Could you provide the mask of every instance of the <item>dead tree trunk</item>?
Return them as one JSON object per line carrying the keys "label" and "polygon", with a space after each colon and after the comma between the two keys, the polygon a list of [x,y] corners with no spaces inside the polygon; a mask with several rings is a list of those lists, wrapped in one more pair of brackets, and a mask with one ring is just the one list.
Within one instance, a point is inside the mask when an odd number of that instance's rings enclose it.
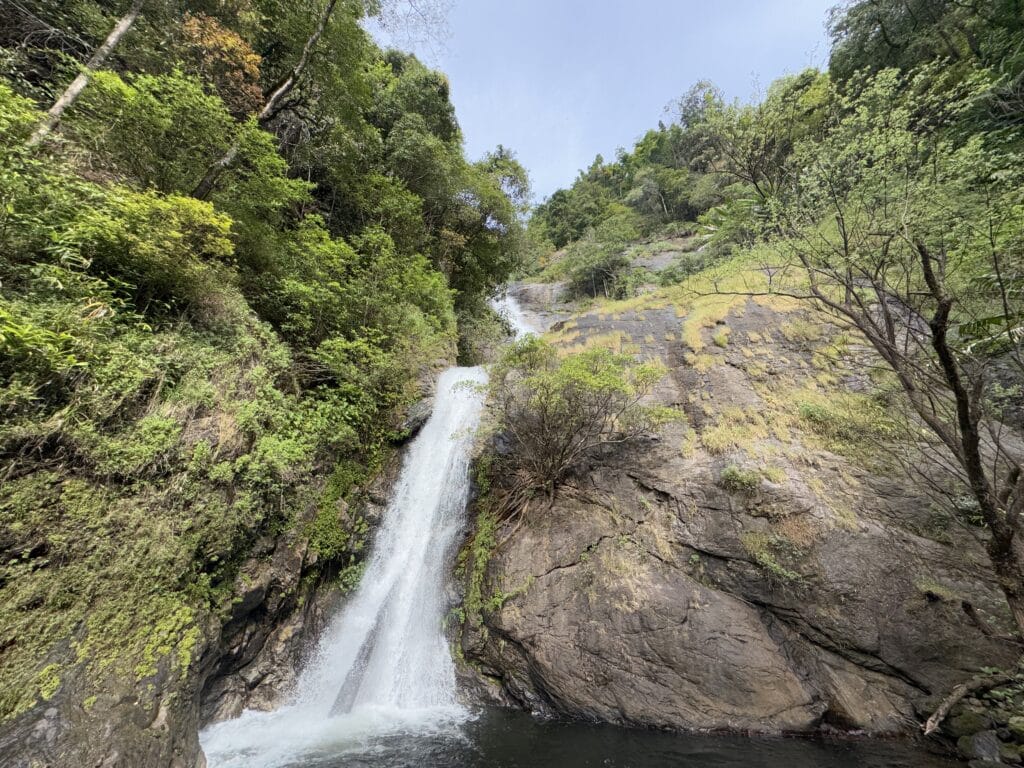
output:
{"label": "dead tree trunk", "polygon": [[93,54],[84,68],[49,109],[45,118],[28,139],[27,146],[31,148],[39,144],[58,124],[67,108],[71,106],[86,87],[93,72],[102,66],[112,51],[127,32],[131,29],[142,10],[144,0],[135,0],[127,11],[118,21],[104,42]]}
{"label": "dead tree trunk", "polygon": [[[315,47],[322,36],[339,0],[327,0],[314,29],[304,46],[299,60],[287,76],[271,93],[257,117],[258,124],[263,127],[273,119],[281,110],[284,100],[297,84],[308,65]],[[237,159],[239,148],[237,143],[231,146],[226,153],[209,167],[204,177],[192,193],[193,197],[204,200],[211,194],[218,179]]]}
{"label": "dead tree trunk", "polygon": [[922,728],[926,736],[933,734],[939,728],[946,717],[956,704],[969,695],[982,691],[987,691],[1014,682],[1015,678],[1011,675],[989,676],[977,677],[956,686],[953,690],[941,703]]}

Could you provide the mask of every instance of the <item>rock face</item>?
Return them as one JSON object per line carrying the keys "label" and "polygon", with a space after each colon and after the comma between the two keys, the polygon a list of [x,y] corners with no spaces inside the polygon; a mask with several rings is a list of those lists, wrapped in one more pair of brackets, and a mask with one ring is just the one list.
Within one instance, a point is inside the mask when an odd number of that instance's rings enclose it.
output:
{"label": "rock face", "polygon": [[[321,569],[306,537],[299,534],[317,512],[315,505],[296,513],[301,517],[291,531],[257,541],[240,569],[229,616],[207,616],[201,623],[187,675],[170,667],[168,658],[160,663],[155,674],[138,680],[111,675],[98,686],[93,673],[66,663],[62,683],[51,699],[0,727],[0,768],[206,768],[198,737],[201,726],[239,715],[243,709],[271,709],[286,701],[305,655],[343,595],[329,569]],[[341,500],[337,512],[343,524],[354,529],[359,519],[372,528],[378,522],[399,465],[397,456],[358,498],[358,509],[351,509]],[[74,655],[72,649],[65,648],[63,658]]]}
{"label": "rock face", "polygon": [[[870,398],[849,394],[867,390],[866,351],[790,307],[774,307],[743,300],[713,314],[705,308],[699,325],[681,328],[676,309],[650,304],[609,317],[589,314],[564,325],[557,338],[566,346],[615,334],[623,350],[666,360],[671,372],[651,399],[683,410],[687,417],[644,444],[600,456],[547,506],[535,501],[524,524],[492,554],[484,577],[482,625],[467,620],[462,640],[465,654],[498,697],[533,710],[640,727],[806,733],[824,727],[883,734],[912,731],[917,718],[954,686],[982,666],[1008,664],[1015,657],[1011,646],[990,636],[1009,630],[1009,619],[974,531],[968,533],[931,505],[877,447],[877,438],[862,421]],[[969,603],[983,627],[962,606]]]}

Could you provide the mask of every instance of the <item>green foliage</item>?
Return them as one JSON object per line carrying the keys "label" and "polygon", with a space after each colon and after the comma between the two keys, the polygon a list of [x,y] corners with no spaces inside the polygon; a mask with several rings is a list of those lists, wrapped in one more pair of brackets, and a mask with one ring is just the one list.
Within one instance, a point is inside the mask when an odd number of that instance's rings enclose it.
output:
{"label": "green foliage", "polygon": [[483,621],[483,614],[486,604],[483,594],[483,586],[487,565],[496,544],[497,521],[493,513],[486,509],[486,505],[480,505],[480,510],[477,515],[473,539],[467,554],[468,564],[467,590],[463,602],[464,617],[473,628],[479,628]]}
{"label": "green foliage", "polygon": [[97,72],[68,118],[66,133],[70,139],[91,149],[107,167],[145,187],[153,187],[165,193],[186,192],[201,178],[207,165],[228,149],[234,130],[234,120],[219,97],[207,93],[201,81],[176,72],[170,74],[129,76],[127,80],[112,72]]}
{"label": "green foliage", "polygon": [[65,263],[77,261],[100,273],[117,288],[130,294],[134,304],[148,314],[162,315],[188,309],[196,318],[211,322],[228,319],[220,316],[232,309],[227,291],[235,280],[229,265],[235,251],[230,239],[231,219],[217,211],[208,203],[181,196],[163,196],[153,192],[137,193],[124,189],[110,188],[93,208],[82,210],[61,235],[53,252]]}
{"label": "green foliage", "polygon": [[558,190],[542,205],[535,210],[534,216],[543,228],[544,234],[557,248],[561,248],[580,238],[590,229],[600,222],[612,200],[610,194],[595,183],[580,179],[571,190]]}
{"label": "green foliage", "polygon": [[178,457],[173,455],[178,445],[182,427],[175,418],[153,414],[139,419],[130,431],[110,436],[97,431],[92,423],[85,423],[75,431],[75,438],[80,450],[90,455],[98,473],[128,477],[135,477],[150,474],[159,474]]}
{"label": "green foliage", "polygon": [[571,289],[578,295],[583,296],[614,298],[627,298],[630,293],[629,289],[630,261],[626,252],[628,243],[639,236],[635,214],[618,205],[618,212],[603,221],[583,238],[569,247],[559,267],[568,277]]}
{"label": "green foliage", "polygon": [[[352,494],[355,488],[371,474],[371,469],[349,461],[338,462],[328,480],[310,529],[309,539],[310,547],[320,556],[329,561],[339,561],[350,560],[365,547],[369,526],[364,519],[352,520],[350,514],[354,500]],[[350,569],[356,565],[352,562],[345,577],[351,579],[354,572]]]}
{"label": "green foliage", "polygon": [[782,537],[775,534],[756,531],[749,531],[742,534],[741,543],[748,554],[767,577],[774,582],[784,585],[800,583],[803,579],[802,575],[797,571],[787,567],[783,563],[787,560],[792,558],[796,553],[792,544]]}
{"label": "green foliage", "polygon": [[673,222],[691,222],[723,200],[723,176],[715,168],[715,131],[721,128],[712,118],[722,111],[721,97],[711,85],[701,83],[676,105],[679,120],[669,125],[661,124],[638,141],[630,152],[620,151],[614,162],[607,162],[599,155],[588,169],[581,172],[571,188],[559,190],[535,209],[530,228],[559,248],[593,237],[591,233],[610,219],[621,218],[624,208],[634,213],[632,224],[642,234],[648,235]]}
{"label": "green foliage", "polygon": [[[78,70],[77,55],[106,36],[115,10],[92,0],[57,3],[28,1],[20,8],[61,33],[21,40],[17,25],[0,32],[0,117],[0,483],[0,720],[57,696],[67,664],[98,682],[109,674],[135,681],[164,671],[189,675],[207,626],[231,609],[237,575],[258,542],[292,529],[319,555],[310,579],[332,576],[343,590],[353,588],[360,576],[369,529],[355,491],[377,468],[403,412],[436,362],[453,357],[459,322],[477,322],[491,290],[518,268],[528,187],[525,171],[503,147],[472,164],[465,157],[445,77],[406,55],[380,52],[360,25],[361,3],[340,3],[285,109],[262,123],[251,116],[269,90],[295,66],[323,4],[266,0],[205,4],[200,9],[152,3],[103,71],[96,73],[53,137],[32,151],[24,144],[45,108]],[[207,202],[189,196],[209,166],[231,147],[238,151]]]}
{"label": "green foliage", "polygon": [[865,395],[842,392],[827,396],[807,392],[797,404],[799,417],[811,431],[824,439],[828,448],[842,454],[857,456],[868,454],[880,445],[892,443],[904,436],[890,409],[882,399]]}
{"label": "green foliage", "polygon": [[499,409],[500,427],[510,440],[512,469],[528,486],[552,491],[566,476],[603,448],[644,438],[680,415],[676,412],[662,407],[642,405],[641,400],[667,372],[662,364],[655,362],[637,364],[632,358],[600,346],[561,358],[551,344],[536,337],[530,337],[511,346],[492,375],[491,387]]}
{"label": "green foliage", "polygon": [[753,495],[761,486],[761,472],[750,470],[734,465],[729,465],[722,470],[719,481],[720,486],[731,493],[746,495]]}
{"label": "green foliage", "polygon": [[967,4],[946,0],[859,0],[833,13],[830,21],[833,49],[830,61],[830,72],[844,82],[857,72],[896,68],[907,71],[930,62],[945,61],[950,69],[962,69],[979,65],[1001,70],[1005,78],[999,89],[1004,109],[1020,96],[1020,74],[1024,65],[1018,44],[1024,25],[1019,5],[1013,2],[998,2]]}

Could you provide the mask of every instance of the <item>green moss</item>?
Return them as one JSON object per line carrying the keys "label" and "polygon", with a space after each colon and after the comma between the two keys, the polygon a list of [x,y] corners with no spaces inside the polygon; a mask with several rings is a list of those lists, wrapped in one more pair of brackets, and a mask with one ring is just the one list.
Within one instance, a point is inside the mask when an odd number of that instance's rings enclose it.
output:
{"label": "green moss", "polygon": [[[197,618],[207,611],[220,612],[230,605],[236,572],[252,541],[291,525],[292,511],[308,508],[307,496],[316,487],[314,451],[329,430],[332,439],[345,431],[326,427],[335,405],[309,407],[274,384],[291,357],[258,325],[246,339],[184,337],[175,332],[164,334],[162,346],[130,340],[133,355],[111,351],[111,362],[98,369],[100,379],[72,430],[71,444],[81,447],[78,466],[28,472],[6,483],[0,498],[0,526],[11,536],[0,570],[0,644],[7,649],[0,660],[0,720],[22,712],[39,699],[36,670],[61,643],[71,642],[76,657],[97,682],[112,673],[126,678],[151,676],[165,661],[183,675],[190,669],[201,632]],[[203,369],[216,390],[215,417],[205,423],[203,436],[182,450],[184,417],[168,409],[177,369]],[[337,528],[318,530],[317,547],[342,542],[357,552],[369,529],[365,519],[336,520]],[[23,421],[16,434],[9,421],[0,427],[0,441],[33,439],[34,422]],[[352,586],[359,577],[357,563],[342,570],[341,581]],[[254,378],[250,376],[254,354],[266,363]],[[152,413],[134,419],[133,412],[142,402]],[[126,341],[114,335],[107,341],[114,347]],[[158,391],[161,367],[169,373]]]}
{"label": "green moss", "polygon": [[715,456],[738,450],[750,450],[756,442],[767,439],[772,433],[768,423],[761,413],[751,408],[745,409],[732,407],[723,409],[716,423],[704,429],[700,436],[704,447]]}
{"label": "green moss", "polygon": [[211,466],[207,472],[207,476],[210,481],[219,484],[227,484],[231,483],[235,476],[234,466],[232,461],[222,461]]}
{"label": "green moss", "polygon": [[742,534],[741,541],[748,554],[770,579],[783,583],[796,583],[802,581],[802,575],[796,571],[786,567],[780,562],[780,557],[791,556],[792,545],[780,536],[762,532],[749,531]]}
{"label": "green moss", "polygon": [[798,411],[800,420],[814,433],[824,439],[827,447],[837,453],[857,458],[876,452],[879,446],[896,438],[899,429],[889,409],[877,398],[864,394],[836,391],[824,393],[807,390],[799,394]]}
{"label": "green moss", "polygon": [[36,679],[38,694],[43,701],[47,701],[51,700],[59,688],[61,683],[60,674],[60,665],[56,664],[49,664],[38,673]]}
{"label": "green moss", "polygon": [[783,335],[788,341],[801,344],[811,344],[820,340],[823,336],[823,330],[821,322],[816,322],[807,318],[797,317],[785,323],[781,326],[780,330]]}
{"label": "green moss", "polygon": [[317,512],[308,531],[311,548],[322,557],[332,561],[340,560],[353,553],[363,549],[370,527],[365,519],[358,515],[353,518],[342,510],[350,510],[354,503],[352,492],[371,475],[371,470],[353,461],[342,461],[336,464],[326,484],[317,506]]}
{"label": "green moss", "polygon": [[722,470],[719,481],[722,488],[732,493],[751,495],[755,494],[761,485],[761,475],[759,471],[745,469],[736,465],[729,465]]}
{"label": "green moss", "polygon": [[150,415],[141,419],[119,433],[110,436],[97,430],[93,424],[83,424],[76,431],[76,437],[90,456],[101,473],[122,476],[130,476],[149,473],[166,466],[172,459],[171,454],[178,442],[181,432],[181,426],[174,418],[158,415]]}
{"label": "green moss", "polygon": [[348,594],[354,591],[358,586],[365,571],[366,561],[364,560],[356,562],[354,557],[351,557],[349,565],[340,571],[337,580],[338,588],[342,594]]}
{"label": "green moss", "polygon": [[925,576],[920,576],[915,582],[915,588],[923,595],[936,598],[946,602],[959,602],[960,598],[954,591],[940,584],[933,579]]}
{"label": "green moss", "polygon": [[483,584],[487,567],[496,544],[497,521],[492,512],[484,506],[480,506],[476,519],[476,525],[472,541],[466,551],[468,573],[466,593],[463,602],[465,616],[472,627],[481,627],[483,620],[483,612],[486,606],[483,594]]}
{"label": "green moss", "polygon": [[532,585],[534,581],[533,575],[527,577],[526,581],[519,587],[509,592],[505,592],[501,590],[496,590],[484,604],[484,608],[490,612],[497,612],[501,610],[506,602],[526,593]]}

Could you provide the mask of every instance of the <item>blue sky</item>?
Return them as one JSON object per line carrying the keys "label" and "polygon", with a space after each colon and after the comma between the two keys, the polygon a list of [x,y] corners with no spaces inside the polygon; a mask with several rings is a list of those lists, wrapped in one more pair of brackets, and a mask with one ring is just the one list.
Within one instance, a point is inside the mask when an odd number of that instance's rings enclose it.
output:
{"label": "blue sky", "polygon": [[628,147],[664,116],[664,107],[700,79],[710,79],[724,91],[727,99],[751,100],[776,77],[827,62],[826,15],[835,0],[454,0],[449,15],[450,35],[442,49],[423,57],[450,76],[453,98],[471,159],[501,143],[513,149],[530,173],[537,202],[571,181],[598,153],[613,159],[617,147]]}

